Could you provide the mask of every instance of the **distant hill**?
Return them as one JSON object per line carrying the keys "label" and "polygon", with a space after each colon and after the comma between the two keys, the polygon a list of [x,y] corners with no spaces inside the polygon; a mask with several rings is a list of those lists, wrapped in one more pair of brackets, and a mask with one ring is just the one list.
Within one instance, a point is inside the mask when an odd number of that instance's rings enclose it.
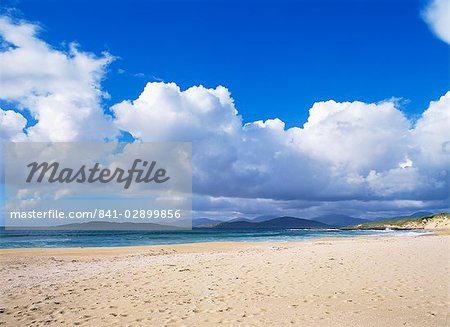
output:
{"label": "distant hill", "polygon": [[370,222],[369,220],[358,218],[356,218],[344,215],[334,214],[330,214],[328,215],[323,215],[316,217],[312,218],[312,220],[324,223],[325,224],[337,227],[344,227],[346,226],[362,224]]}
{"label": "distant hill", "polygon": [[258,216],[252,219],[250,219],[254,222],[260,222],[265,221],[276,218],[278,216],[274,215],[261,215],[263,216]]}
{"label": "distant hill", "polygon": [[[421,217],[433,215],[433,213],[431,212],[423,211],[420,211],[416,212],[406,217]],[[404,218],[406,218],[405,216]]]}
{"label": "distant hill", "polygon": [[364,230],[369,229],[390,229],[397,230],[420,229],[428,229],[432,230],[437,229],[450,229],[450,213],[440,213],[421,217],[410,217],[395,219],[389,219],[371,222],[363,224],[359,224],[354,226],[344,227],[343,229],[351,230],[354,229]]}
{"label": "distant hill", "polygon": [[429,216],[434,214],[434,213],[426,211],[419,211],[412,214],[408,215],[394,217],[388,218],[383,218],[373,219],[373,221],[380,221],[396,219],[413,218]]}
{"label": "distant hill", "polygon": [[306,229],[312,229],[319,228],[323,229],[332,228],[332,226],[319,222],[311,220],[302,219],[294,217],[280,217],[260,222],[246,221],[223,222],[215,226],[214,228],[221,229],[289,229],[293,228]]}
{"label": "distant hill", "polygon": [[192,220],[192,227],[211,227],[220,223],[224,221],[212,219],[206,218],[197,218]]}
{"label": "distant hill", "polygon": [[251,219],[240,217],[236,218],[226,221],[229,222],[244,221],[250,222],[251,220]]}

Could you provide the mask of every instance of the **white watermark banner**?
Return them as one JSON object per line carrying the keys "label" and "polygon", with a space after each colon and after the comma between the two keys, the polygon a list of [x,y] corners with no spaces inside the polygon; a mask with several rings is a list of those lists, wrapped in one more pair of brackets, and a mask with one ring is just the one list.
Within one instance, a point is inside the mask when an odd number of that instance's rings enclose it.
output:
{"label": "white watermark banner", "polygon": [[140,229],[159,230],[191,229],[192,225],[191,213],[192,205],[192,171],[191,144],[179,142],[165,143],[104,143],[100,142],[78,143],[52,143],[11,142],[3,144],[4,170],[4,213],[6,229],[29,229],[136,230]]}

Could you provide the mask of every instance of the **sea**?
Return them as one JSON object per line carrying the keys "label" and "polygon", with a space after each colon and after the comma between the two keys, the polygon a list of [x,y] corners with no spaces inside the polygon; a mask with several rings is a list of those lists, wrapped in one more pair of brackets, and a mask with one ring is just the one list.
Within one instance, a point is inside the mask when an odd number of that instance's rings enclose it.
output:
{"label": "sea", "polygon": [[196,229],[185,231],[72,231],[54,231],[34,230],[30,231],[20,230],[5,230],[3,227],[0,231],[0,248],[57,248],[110,247],[176,244],[208,242],[295,242],[326,237],[340,237],[373,236],[379,235],[390,236],[421,235],[429,232],[417,230],[409,231],[381,230],[362,230],[316,229],[252,230]]}

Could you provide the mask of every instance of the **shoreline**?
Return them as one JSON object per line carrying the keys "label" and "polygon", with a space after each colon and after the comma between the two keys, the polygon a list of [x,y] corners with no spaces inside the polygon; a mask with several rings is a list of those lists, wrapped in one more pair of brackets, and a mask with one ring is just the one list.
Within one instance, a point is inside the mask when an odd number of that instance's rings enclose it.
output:
{"label": "shoreline", "polygon": [[327,237],[329,236],[308,238],[298,241],[213,241],[209,241],[182,243],[170,243],[160,244],[138,245],[108,246],[73,247],[28,247],[6,248],[0,248],[0,255],[20,254],[20,252],[35,252],[35,254],[43,254],[43,252],[49,252],[49,255],[61,252],[69,252],[74,253],[92,250],[97,252],[101,250],[103,255],[111,252],[123,250],[129,250],[129,252],[150,250],[158,248],[159,249],[170,250],[174,248],[180,250],[184,250],[188,247],[196,248],[202,248],[202,244],[208,244],[215,245],[221,248],[229,248],[233,246],[247,244],[245,245],[272,244],[293,244],[318,241],[323,240],[341,240],[357,238],[395,237],[413,237],[439,235],[450,235],[450,230],[434,230],[413,229],[404,231],[414,231],[423,232],[423,235],[394,235],[384,234],[368,235],[336,236]]}

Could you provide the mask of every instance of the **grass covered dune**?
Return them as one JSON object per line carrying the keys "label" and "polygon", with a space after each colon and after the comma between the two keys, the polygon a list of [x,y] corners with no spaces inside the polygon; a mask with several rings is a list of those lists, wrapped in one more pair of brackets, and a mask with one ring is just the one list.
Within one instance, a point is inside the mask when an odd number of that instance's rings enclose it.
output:
{"label": "grass covered dune", "polygon": [[160,246],[113,248],[43,249],[0,249],[0,290],[2,297],[0,308],[0,326],[7,326],[277,326],[448,326],[450,270],[450,235],[429,235],[410,237],[366,237],[314,240],[296,243],[203,243]]}
{"label": "grass covered dune", "polygon": [[406,230],[415,229],[438,230],[450,230],[450,213],[439,213],[421,217],[413,217],[393,219],[387,219],[372,222],[341,228],[345,230],[360,229],[387,229]]}

